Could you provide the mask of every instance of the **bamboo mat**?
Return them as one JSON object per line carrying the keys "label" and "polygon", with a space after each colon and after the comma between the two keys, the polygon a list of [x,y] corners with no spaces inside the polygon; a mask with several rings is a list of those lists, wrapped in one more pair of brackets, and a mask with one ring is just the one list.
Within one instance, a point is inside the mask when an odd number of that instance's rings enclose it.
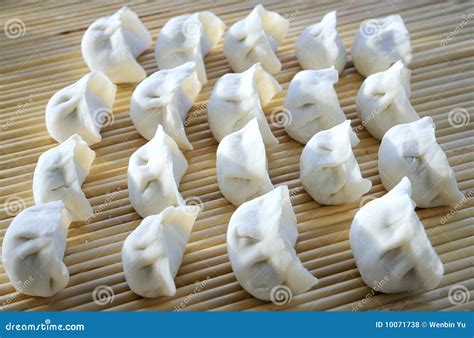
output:
{"label": "bamboo mat", "polygon": [[[184,153],[190,166],[179,187],[184,198],[202,201],[204,209],[195,225],[180,269],[176,278],[177,292],[174,297],[144,299],[131,292],[125,281],[121,261],[121,249],[124,240],[141,220],[129,204],[126,175],[129,156],[146,142],[135,129],[128,115],[133,85],[119,85],[113,110],[114,120],[102,130],[103,141],[92,147],[98,155],[82,188],[96,211],[90,223],[72,223],[69,229],[65,262],[71,275],[68,287],[51,298],[36,298],[17,294],[0,266],[0,302],[3,310],[273,310],[469,310],[474,308],[474,271],[473,266],[474,202],[469,198],[454,209],[448,207],[417,210],[430,239],[444,264],[445,274],[437,289],[421,293],[386,295],[372,292],[362,281],[353,258],[348,240],[349,226],[361,202],[337,206],[320,206],[302,189],[299,179],[299,158],[303,147],[288,136],[282,128],[272,125],[272,131],[281,144],[267,150],[270,176],[274,185],[287,184],[291,191],[291,200],[298,219],[299,235],[296,249],[306,268],[319,278],[319,284],[304,294],[294,297],[289,304],[279,306],[253,298],[239,286],[231,269],[225,243],[227,224],[235,208],[223,198],[216,181],[215,157],[217,145],[208,128],[206,103],[215,81],[231,70],[223,54],[222,42],[205,60],[209,82],[203,89],[188,116],[186,132],[195,149]],[[317,2],[264,3],[267,8],[278,12],[291,20],[289,32],[278,52],[284,68],[276,77],[285,89],[264,108],[267,115],[282,105],[289,82],[300,69],[294,53],[295,40],[305,27],[318,21],[330,10],[338,9],[338,31],[349,53],[354,34],[362,20],[397,13],[403,17],[410,33],[414,52],[411,101],[420,116],[432,116],[437,126],[436,136],[448,157],[461,190],[467,196],[474,196],[474,95],[474,9],[473,2],[439,3],[418,1],[386,3],[318,3]],[[4,29],[14,19],[21,24],[13,39],[0,32],[0,176],[0,234],[2,238],[15,213],[32,205],[32,177],[36,162],[41,153],[57,145],[48,135],[44,120],[45,107],[52,94],[89,72],[80,55],[80,42],[85,29],[97,18],[114,12],[123,5],[118,2],[95,2],[89,3],[8,1],[0,3],[0,23]],[[363,175],[374,183],[367,199],[384,195],[377,169],[377,152],[380,144],[362,128],[355,109],[355,97],[364,78],[355,71],[349,54],[345,71],[336,86],[342,108],[358,132],[361,142],[354,150]],[[212,9],[229,26],[245,16],[257,3],[219,2],[182,3],[128,3],[151,32],[155,42],[159,30],[171,17],[186,13]],[[152,46],[138,59],[149,75],[157,70]],[[462,110],[470,120],[457,125],[447,118],[454,108]],[[449,297],[450,290],[462,287],[469,291],[461,301]],[[108,297],[97,299],[98,290],[108,292]]]}

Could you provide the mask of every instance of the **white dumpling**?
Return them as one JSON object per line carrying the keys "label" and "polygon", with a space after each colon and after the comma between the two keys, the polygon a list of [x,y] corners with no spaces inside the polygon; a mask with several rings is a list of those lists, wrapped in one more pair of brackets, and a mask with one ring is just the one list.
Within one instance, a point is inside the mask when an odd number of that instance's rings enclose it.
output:
{"label": "white dumpling", "polygon": [[217,149],[217,157],[216,164],[218,185],[222,193],[226,199],[236,206],[238,206],[245,202],[262,195],[272,190],[273,186],[268,174],[268,168],[265,147],[261,136],[256,118],[254,118],[244,127],[238,131],[232,133],[223,138]]}
{"label": "white dumpling", "polygon": [[338,72],[333,68],[318,70],[308,70],[297,73],[289,85],[284,103],[284,107],[289,114],[288,122],[284,126],[287,133],[294,139],[301,143],[305,144],[319,131],[328,129],[341,123],[346,120],[344,113],[340,107],[337,94],[333,86],[338,80]]}
{"label": "white dumpling", "polygon": [[67,231],[71,221],[63,203],[59,200],[30,207],[24,210],[15,217],[5,233],[2,246],[2,258],[3,266],[12,284],[18,292],[32,296],[49,297],[64,289],[69,281],[69,272],[63,261],[67,238]]}
{"label": "white dumpling", "polygon": [[370,190],[372,184],[370,180],[362,178],[359,166],[351,149],[360,142],[356,135],[352,130],[350,124],[350,120],[347,120],[342,123],[332,128],[318,133],[307,143],[302,152],[300,164],[300,177],[302,184],[305,189],[314,200],[321,204],[330,205],[335,205],[354,202]]}
{"label": "white dumpling", "polygon": [[43,153],[39,158],[34,172],[33,181],[33,191],[34,199],[36,204],[41,204],[57,200],[61,200],[67,209],[73,222],[78,221],[83,221],[92,216],[93,212],[92,208],[84,193],[81,189],[81,186],[89,172],[92,164],[95,158],[95,152],[89,148],[86,142],[78,135],[74,135],[59,145]]}
{"label": "white dumpling", "polygon": [[383,138],[379,149],[378,158],[379,174],[383,185],[386,190],[390,190],[401,181],[404,176],[409,178],[413,187],[413,199],[418,207],[425,208],[454,205],[460,201],[464,196],[459,190],[454,173],[445,154],[437,142],[435,134],[435,125],[431,117],[425,117],[417,121],[392,127]]}
{"label": "white dumpling", "polygon": [[298,233],[296,216],[293,210],[289,196],[288,186],[280,186],[264,195],[244,203],[236,209],[230,220],[227,232],[227,249],[232,268],[240,285],[248,292],[257,298],[264,300],[272,300],[272,290],[284,286],[288,287],[291,291],[291,295],[295,296],[305,292],[318,283],[318,279],[309,272],[302,264],[294,248],[297,240]]}
{"label": "white dumpling", "polygon": [[98,19],[88,27],[83,37],[81,45],[82,55],[85,62],[92,71],[100,71],[106,75],[115,83],[135,83],[143,80],[146,76],[146,72],[135,59],[144,52],[151,43],[152,39],[149,32],[134,12],[125,6],[112,15]]}
{"label": "white dumpling", "polygon": [[263,69],[260,64],[256,64],[244,72],[240,73],[231,73],[223,75],[216,83],[209,98],[208,107],[208,121],[210,129],[217,141],[220,142],[225,136],[242,128],[251,120],[256,117],[265,144],[272,146],[278,145],[278,140],[272,133],[263,111],[263,106],[271,100],[274,95],[281,91],[281,87],[275,78]]}
{"label": "white dumpling", "polygon": [[336,10],[326,14],[321,21],[321,22],[308,27],[302,32],[295,45],[295,53],[302,68],[304,69],[315,70],[333,67],[337,69],[338,73],[342,72],[345,66],[346,60],[346,51],[343,43],[336,29]]}
{"label": "white dumpling", "polygon": [[234,72],[241,72],[246,70],[256,63],[261,63],[262,66],[268,73],[275,74],[281,71],[281,63],[275,52],[287,33],[289,25],[289,21],[275,12],[266,10],[260,3],[250,13],[247,17],[235,23],[226,33],[224,37],[224,53],[230,65]]}
{"label": "white dumpling", "polygon": [[204,58],[217,44],[224,33],[225,25],[222,20],[211,12],[207,11],[183,15],[171,19],[163,26],[158,35],[155,47],[155,59],[160,69],[167,69],[179,66],[189,61],[195,61],[198,77],[201,83],[205,84],[208,82],[204,62]]}
{"label": "white dumpling", "polygon": [[71,136],[75,134],[79,135],[90,145],[100,142],[102,138],[100,132],[103,125],[110,122],[111,116],[110,116],[116,93],[116,87],[102,72],[92,72],[84,76],[78,81],[56,92],[49,101],[46,107],[46,126],[51,137],[59,142],[63,142]]}
{"label": "white dumpling", "polygon": [[400,59],[406,67],[412,61],[412,51],[409,34],[400,15],[391,15],[386,17],[367,20],[362,22],[355,36],[352,46],[352,57],[354,65],[359,73],[366,77],[372,74],[386,70],[394,63]]}
{"label": "white dumpling", "polygon": [[187,113],[201,90],[202,86],[198,79],[196,71],[196,64],[193,62],[188,62],[175,68],[157,71],[139,84],[134,91],[131,99],[130,110],[130,116],[137,130],[142,136],[148,140],[152,139],[156,133],[158,125],[162,125],[164,130],[169,136],[173,138],[180,148],[184,150],[194,149],[186,136],[184,125]]}
{"label": "white dumpling", "polygon": [[143,297],[154,298],[162,296],[173,296],[176,292],[174,279],[181,265],[184,253],[192,228],[201,208],[195,206],[183,206],[175,207],[169,206],[159,214],[146,217],[140,224],[125,240],[122,251],[122,261],[127,283],[133,292]]}
{"label": "white dumpling", "polygon": [[156,135],[147,143],[134,152],[130,158],[128,169],[128,185],[129,197],[131,204],[138,214],[144,218],[148,216],[157,214],[167,207],[184,205],[185,203],[178,189],[180,181],[187,169],[187,161],[175,142],[172,138],[165,133],[162,126],[158,125]]}
{"label": "white dumpling", "polygon": [[414,210],[416,205],[411,199],[411,187],[409,179],[405,177],[390,191],[382,197],[371,201],[366,204],[356,213],[350,229],[350,243],[356,263],[363,280],[367,285],[385,293],[420,291],[432,289],[438,285],[444,273],[443,265],[428,238],[423,225]]}
{"label": "white dumpling", "polygon": [[359,91],[356,102],[358,115],[361,119],[361,123],[369,133],[377,139],[381,140],[384,134],[392,127],[399,124],[411,122],[419,119],[418,115],[410,102],[410,94],[411,90],[410,81],[411,71],[405,67],[400,60],[385,71],[373,74],[366,78]]}

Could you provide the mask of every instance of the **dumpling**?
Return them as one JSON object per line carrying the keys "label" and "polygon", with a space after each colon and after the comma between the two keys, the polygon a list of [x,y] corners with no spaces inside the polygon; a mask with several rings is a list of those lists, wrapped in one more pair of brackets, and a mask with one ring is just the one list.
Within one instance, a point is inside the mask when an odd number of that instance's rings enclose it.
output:
{"label": "dumpling", "polygon": [[321,22],[308,27],[302,32],[295,45],[295,52],[300,64],[303,69],[315,70],[333,67],[337,69],[338,73],[342,72],[345,66],[346,60],[346,51],[343,43],[338,34],[336,27],[336,10],[326,14],[321,21]]}
{"label": "dumpling", "polygon": [[31,296],[50,297],[65,288],[69,281],[69,272],[63,261],[66,245],[68,228],[71,222],[67,211],[62,201],[53,201],[48,203],[30,207],[24,210],[15,217],[5,233],[2,246],[2,262],[9,279],[18,292]]}
{"label": "dumpling", "polygon": [[184,122],[188,111],[192,106],[202,87],[196,72],[196,64],[193,62],[188,62],[180,66],[171,69],[158,71],[147,78],[138,85],[133,93],[130,106],[130,115],[133,122],[139,133],[148,140],[152,139],[156,133],[158,125],[162,125],[165,132],[172,137],[181,149],[188,150],[194,149],[187,139],[184,126]]}
{"label": "dumpling", "polygon": [[403,62],[399,61],[385,71],[370,75],[363,83],[359,91],[356,102],[357,108],[357,112],[363,125],[371,135],[380,140],[387,131],[392,127],[398,124],[412,122],[419,119],[418,115],[410,102],[410,81],[411,71],[404,66]]}
{"label": "dumpling", "polygon": [[273,136],[263,111],[263,106],[271,100],[274,95],[281,91],[281,87],[275,78],[274,78],[259,65],[261,64],[256,64],[242,73],[234,73],[226,74],[217,81],[212,91],[208,104],[208,121],[210,129],[217,141],[220,142],[225,136],[242,128],[251,120],[256,117],[265,144],[272,146],[278,145],[278,139]]}
{"label": "dumpling", "polygon": [[135,83],[143,80],[146,76],[145,71],[135,59],[144,52],[152,42],[151,35],[135,13],[125,6],[112,15],[97,20],[88,27],[83,37],[81,45],[82,55],[85,62],[92,71],[100,71],[106,75],[115,83]]}
{"label": "dumpling", "polygon": [[126,280],[131,290],[142,297],[155,298],[161,296],[173,296],[176,292],[174,279],[181,265],[184,253],[192,228],[201,208],[195,206],[183,206],[175,207],[169,206],[159,214],[146,217],[140,224],[125,240],[122,251],[122,259]]}
{"label": "dumpling", "polygon": [[43,204],[52,201],[61,200],[64,204],[69,213],[72,222],[83,221],[92,216],[93,212],[92,208],[84,193],[81,189],[81,186],[89,172],[91,165],[95,158],[95,152],[89,148],[86,142],[78,135],[74,135],[59,145],[43,153],[39,158],[34,172],[33,181],[33,191],[34,199],[36,204]]}
{"label": "dumpling", "polygon": [[102,138],[100,132],[103,125],[112,122],[111,113],[115,98],[116,90],[116,86],[102,73],[97,71],[89,73],[73,84],[66,87],[55,93],[49,101],[46,108],[46,126],[52,138],[61,143],[73,135],[78,134],[90,145],[100,142]]}
{"label": "dumpling", "polygon": [[281,71],[281,63],[275,52],[278,47],[286,35],[289,27],[289,21],[275,12],[266,10],[260,3],[251,12],[247,17],[235,23],[226,33],[224,37],[224,53],[230,65],[234,72],[243,72],[252,66],[256,63],[261,63],[262,66],[268,73],[275,74]]}
{"label": "dumpling", "polygon": [[224,137],[217,149],[217,158],[216,162],[217,172],[217,179],[219,187],[223,195],[234,205],[238,206],[245,202],[262,195],[272,190],[273,186],[269,177],[267,161],[264,144],[259,129],[257,119],[253,118],[245,127]]}
{"label": "dumpling", "polygon": [[240,285],[248,292],[255,297],[264,300],[274,300],[274,290],[278,289],[289,288],[291,292],[290,296],[295,296],[305,292],[318,283],[318,279],[309,272],[302,264],[294,248],[297,240],[298,233],[296,216],[292,208],[289,196],[288,186],[280,186],[264,195],[244,203],[235,211],[230,220],[227,233],[227,249],[232,268]]}
{"label": "dumpling", "polygon": [[362,22],[355,36],[352,46],[352,56],[353,62],[358,72],[366,77],[372,74],[384,71],[397,61],[401,60],[406,67],[412,61],[412,51],[409,34],[400,15],[391,15],[386,17],[368,20]]}
{"label": "dumpling", "polygon": [[431,117],[426,117],[410,123],[402,124],[392,127],[383,138],[379,149],[378,158],[379,173],[382,183],[386,190],[390,190],[401,181],[404,176],[409,178],[413,187],[413,199],[418,207],[425,208],[454,205],[464,198],[463,194],[459,191],[454,173],[445,154],[436,141],[435,132],[435,125]]}
{"label": "dumpling", "polygon": [[432,289],[438,285],[444,273],[443,265],[428,238],[423,225],[415,213],[415,204],[411,199],[411,187],[410,180],[404,177],[392,190],[382,197],[371,201],[366,204],[356,213],[350,229],[350,243],[356,263],[363,280],[367,285],[385,293],[420,291]]}
{"label": "dumpling", "polygon": [[300,167],[300,178],[303,186],[315,201],[321,204],[330,205],[335,205],[354,202],[371,189],[372,184],[370,180],[362,178],[359,166],[351,149],[360,142],[352,130],[350,124],[350,120],[347,120],[342,123],[328,130],[322,131],[313,136],[304,148],[301,156]]}
{"label": "dumpling", "polygon": [[207,80],[206,72],[204,62],[204,58],[217,44],[224,33],[225,25],[216,15],[209,11],[198,12],[198,13],[182,15],[171,19],[165,24],[158,35],[155,50],[155,59],[160,69],[167,69],[179,66],[189,61],[195,61],[198,77],[201,83],[206,84]]}
{"label": "dumpling", "polygon": [[287,133],[294,139],[301,143],[305,144],[319,131],[328,129],[345,121],[346,118],[339,104],[337,94],[333,86],[338,80],[338,72],[333,68],[318,70],[308,70],[297,73],[291,82],[288,88],[285,100],[284,107],[289,114],[288,122],[284,126]]}
{"label": "dumpling", "polygon": [[148,216],[157,214],[169,206],[177,206],[184,205],[185,202],[178,190],[180,180],[187,170],[187,161],[175,142],[172,138],[165,133],[162,126],[158,125],[156,135],[147,143],[134,152],[130,158],[128,169],[128,183],[129,197],[131,204],[138,214],[144,218]]}

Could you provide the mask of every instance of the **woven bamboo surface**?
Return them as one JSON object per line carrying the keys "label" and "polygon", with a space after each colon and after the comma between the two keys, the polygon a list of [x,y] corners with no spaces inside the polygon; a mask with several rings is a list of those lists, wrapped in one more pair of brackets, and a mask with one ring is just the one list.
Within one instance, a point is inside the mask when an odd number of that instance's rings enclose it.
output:
{"label": "woven bamboo surface", "polygon": [[[387,295],[374,293],[362,282],[350,249],[348,233],[352,218],[360,206],[359,202],[338,206],[320,206],[302,189],[299,179],[299,159],[303,147],[288,136],[282,128],[273,125],[272,130],[281,143],[267,150],[270,176],[274,185],[285,184],[289,186],[300,232],[296,249],[306,268],[319,278],[319,284],[304,294],[296,297],[287,305],[279,306],[253,298],[237,284],[228,259],[225,243],[227,224],[235,208],[222,197],[217,184],[215,163],[217,143],[210,133],[207,121],[206,103],[215,81],[231,70],[223,54],[221,42],[205,61],[209,80],[189,113],[186,132],[195,149],[184,153],[190,166],[179,187],[185,198],[198,198],[205,206],[194,227],[176,280],[177,292],[174,297],[144,299],[131,292],[125,280],[121,262],[121,250],[124,239],[142,221],[131,206],[128,198],[126,172],[130,155],[146,142],[135,129],[128,115],[133,85],[119,85],[113,111],[115,120],[102,130],[103,141],[92,147],[98,155],[82,188],[96,211],[91,223],[72,223],[69,229],[65,262],[71,275],[68,287],[51,298],[37,298],[17,294],[0,266],[0,302],[3,310],[170,310],[178,307],[183,310],[321,310],[352,311],[355,307],[361,310],[466,310],[474,308],[474,270],[473,266],[474,202],[469,198],[454,209],[447,207],[416,210],[445,266],[445,274],[437,289],[421,293]],[[446,3],[408,1],[392,3],[328,3],[296,2],[264,3],[266,7],[288,17],[291,21],[289,33],[277,53],[284,67],[276,77],[285,89],[265,107],[266,115],[282,105],[289,82],[300,69],[294,53],[295,40],[305,27],[318,21],[330,10],[338,9],[338,31],[349,53],[345,70],[336,86],[341,106],[362,140],[354,151],[364,176],[374,183],[368,196],[377,197],[385,193],[378,176],[377,157],[379,142],[362,129],[355,108],[355,98],[363,79],[354,69],[350,55],[350,48],[355,32],[362,20],[397,13],[403,17],[410,33],[414,52],[411,101],[420,116],[432,116],[437,126],[436,137],[448,157],[462,193],[472,197],[474,193],[474,61],[474,2]],[[4,29],[16,19],[21,20],[20,33],[8,38],[3,30],[0,34],[0,232],[1,238],[18,210],[33,205],[32,180],[35,165],[40,154],[58,144],[47,134],[44,117],[45,107],[52,94],[89,72],[80,54],[80,41],[85,30],[96,18],[113,13],[123,5],[118,2],[95,2],[91,3],[6,1],[0,4],[0,23]],[[257,3],[219,2],[182,3],[128,3],[151,32],[154,39],[166,21],[177,15],[210,9],[229,26],[245,16]],[[149,75],[157,70],[152,46],[138,59]],[[94,289],[107,285],[114,295],[105,302],[93,301]],[[456,302],[448,296],[449,290],[461,285],[468,289],[466,301]],[[449,111],[460,107],[469,120],[457,125],[449,120]]]}

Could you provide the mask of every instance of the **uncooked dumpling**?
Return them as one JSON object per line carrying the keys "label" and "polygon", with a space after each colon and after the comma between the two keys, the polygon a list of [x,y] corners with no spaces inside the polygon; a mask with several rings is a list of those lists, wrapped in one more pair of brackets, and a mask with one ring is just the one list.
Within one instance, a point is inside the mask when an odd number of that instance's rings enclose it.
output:
{"label": "uncooked dumpling", "polygon": [[112,15],[98,19],[87,29],[83,37],[81,45],[82,55],[85,62],[91,71],[100,71],[106,75],[115,83],[135,83],[143,80],[146,76],[145,71],[135,59],[144,52],[151,43],[152,39],[149,32],[134,12],[125,6]]}
{"label": "uncooked dumpling", "polygon": [[350,124],[350,120],[346,121],[330,129],[318,133],[307,143],[302,152],[300,164],[300,178],[303,186],[315,201],[321,204],[331,205],[335,205],[354,202],[370,190],[372,184],[370,180],[362,178],[359,166],[352,151],[352,147],[359,143],[357,136],[352,130]]}
{"label": "uncooked dumpling", "polygon": [[206,72],[204,62],[204,58],[217,44],[223,35],[225,28],[225,24],[215,15],[212,12],[206,11],[196,13],[183,15],[170,19],[159,32],[155,48],[155,58],[160,69],[167,69],[179,66],[189,61],[195,62],[198,76],[201,83],[206,84],[207,80]]}
{"label": "uncooked dumpling", "polygon": [[435,132],[435,125],[431,117],[425,117],[417,121],[392,127],[383,138],[379,150],[379,173],[382,183],[386,190],[390,190],[401,181],[404,176],[410,179],[413,189],[413,199],[418,207],[427,208],[441,206],[454,205],[464,198],[463,194],[459,191],[454,173],[445,154],[436,141]]}
{"label": "uncooked dumpling", "polygon": [[277,139],[273,136],[263,111],[263,106],[272,99],[272,97],[281,91],[281,87],[275,78],[263,69],[258,63],[242,73],[234,73],[226,74],[217,81],[212,91],[208,104],[208,120],[210,129],[217,141],[220,142],[225,136],[242,128],[251,120],[256,117],[265,144],[272,146],[279,144]]}
{"label": "uncooked dumpling", "polygon": [[238,206],[247,201],[262,195],[273,189],[273,186],[269,177],[265,147],[261,136],[256,118],[254,118],[243,128],[224,137],[218,147],[216,164],[218,185],[223,195],[234,205]]}
{"label": "uncooked dumpling", "polygon": [[156,135],[147,143],[134,152],[130,158],[128,169],[128,182],[129,198],[132,206],[140,216],[145,217],[159,213],[169,206],[176,206],[184,205],[185,202],[178,190],[180,181],[187,169],[187,162],[184,156],[173,139],[165,133],[162,126],[158,125]]}
{"label": "uncooked dumpling", "polygon": [[31,296],[50,297],[65,288],[69,281],[69,272],[63,261],[66,245],[68,228],[71,222],[67,210],[60,200],[30,207],[24,210],[15,217],[5,233],[2,246],[2,262],[9,279],[18,292]]}
{"label": "uncooked dumpling", "polygon": [[90,145],[100,142],[102,138],[100,134],[101,129],[104,124],[111,123],[112,119],[111,113],[113,104],[115,99],[116,87],[102,72],[92,72],[84,76],[78,81],[56,92],[49,101],[46,108],[46,126],[51,137],[57,141],[62,142],[75,134],[79,135]]}
{"label": "uncooked dumpling", "polygon": [[336,10],[326,14],[320,22],[309,27],[304,30],[298,39],[295,45],[295,52],[302,69],[315,70],[333,67],[337,69],[338,73],[342,72],[345,66],[346,60],[346,51],[343,43],[338,34],[336,27]]}
{"label": "uncooked dumpling", "polygon": [[162,125],[164,130],[169,136],[173,138],[180,148],[184,150],[194,149],[186,136],[184,125],[187,113],[198,95],[202,86],[198,79],[196,71],[196,64],[193,62],[188,62],[175,68],[157,71],[139,84],[133,93],[130,106],[130,115],[133,122],[139,133],[148,140],[152,139],[156,133],[158,125]]}
{"label": "uncooked dumpling", "polygon": [[405,67],[401,60],[392,65],[388,70],[370,75],[363,83],[359,91],[357,99],[357,112],[363,125],[371,135],[381,140],[384,134],[392,127],[399,124],[411,122],[419,119],[418,115],[410,102],[410,81],[411,71]]}
{"label": "uncooked dumpling", "polygon": [[268,73],[275,74],[281,71],[281,63],[275,52],[278,47],[286,35],[289,25],[289,21],[275,12],[266,10],[260,3],[251,12],[247,17],[235,23],[226,33],[224,37],[224,53],[230,65],[234,72],[242,72],[253,66],[256,63],[261,63],[262,66]]}
{"label": "uncooked dumpling", "polygon": [[284,106],[289,114],[288,123],[284,125],[286,132],[294,139],[301,143],[306,144],[317,132],[331,128],[345,121],[346,118],[339,104],[337,94],[333,86],[338,80],[338,73],[333,67],[326,69],[301,71],[295,75],[288,88],[285,100]]}
{"label": "uncooked dumpling", "polygon": [[296,217],[291,204],[287,186],[280,186],[264,195],[244,203],[235,211],[230,220],[227,232],[227,248],[232,268],[240,285],[248,292],[257,298],[264,300],[272,300],[274,290],[283,287],[289,288],[293,297],[305,292],[318,283],[318,279],[309,272],[302,264],[294,248],[296,243],[298,234]]}
{"label": "uncooked dumpling", "polygon": [[400,15],[391,15],[386,17],[367,20],[362,22],[357,32],[352,45],[352,56],[353,62],[358,72],[367,77],[372,74],[384,71],[400,59],[406,67],[412,61],[412,51],[409,34]]}
{"label": "uncooked dumpling", "polygon": [[93,212],[90,204],[81,188],[81,186],[89,172],[92,163],[95,157],[95,152],[89,148],[86,142],[78,135],[73,135],[63,143],[43,153],[39,158],[34,172],[33,181],[33,191],[34,199],[36,204],[41,204],[57,200],[61,200],[67,209],[73,222],[78,221],[83,221],[92,216]]}
{"label": "uncooked dumpling", "polygon": [[147,216],[140,224],[125,240],[122,251],[122,259],[126,280],[131,290],[141,296],[151,298],[162,296],[173,296],[176,292],[174,279],[181,265],[184,253],[192,228],[200,210],[198,206],[184,206],[174,207],[170,206],[157,215]]}
{"label": "uncooked dumpling", "polygon": [[382,197],[371,201],[364,205],[355,215],[350,231],[350,243],[357,266],[364,281],[368,286],[385,293],[390,293],[427,290],[435,288],[441,280],[444,273],[443,265],[428,238],[423,225],[414,210],[416,205],[411,199],[411,187],[410,180],[404,177],[392,190]]}

